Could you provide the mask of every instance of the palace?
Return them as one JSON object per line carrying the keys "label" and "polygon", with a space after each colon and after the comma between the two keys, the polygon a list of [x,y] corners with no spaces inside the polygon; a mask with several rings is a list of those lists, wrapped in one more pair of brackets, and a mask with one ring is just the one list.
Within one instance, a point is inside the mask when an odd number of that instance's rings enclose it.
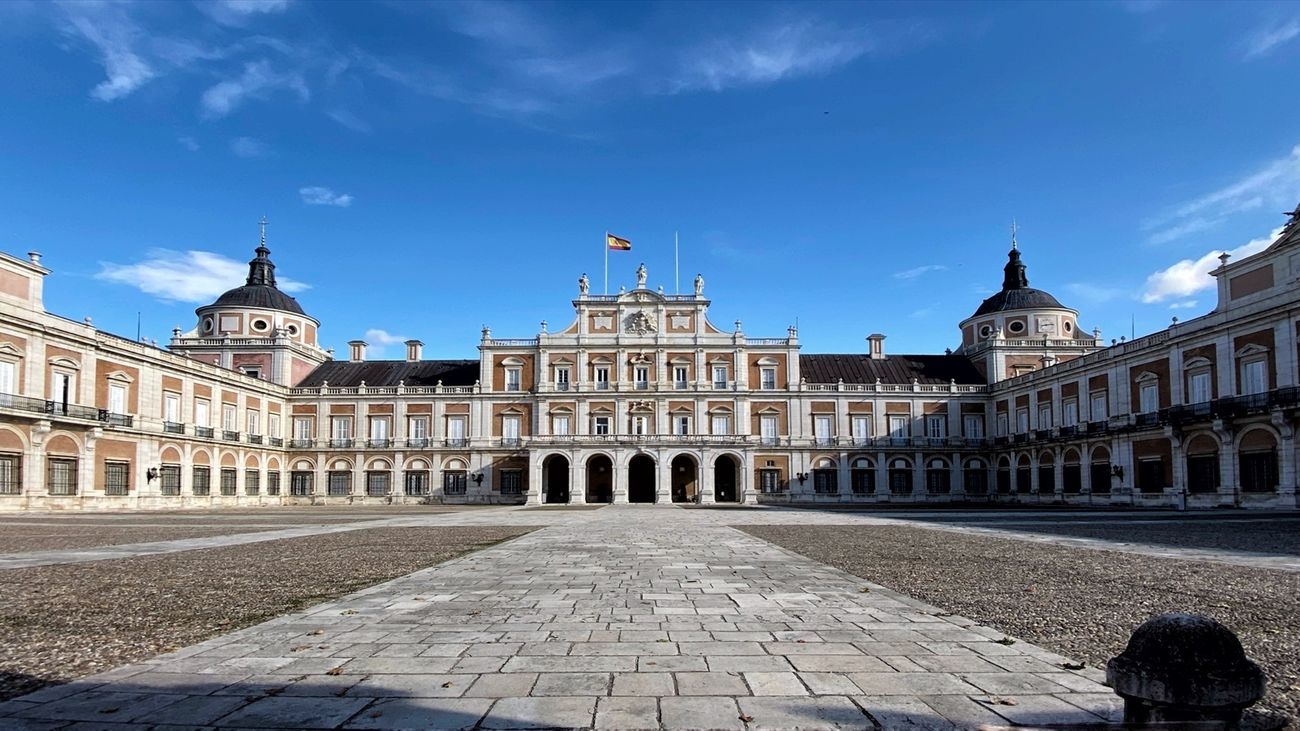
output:
{"label": "palace", "polygon": [[946,354],[894,355],[877,333],[861,353],[803,354],[795,327],[780,337],[757,337],[710,322],[702,277],[689,295],[647,289],[643,267],[633,289],[596,296],[582,277],[570,325],[527,338],[498,338],[484,327],[474,360],[425,360],[418,340],[407,341],[403,360],[367,360],[365,342],[352,340],[347,360],[336,360],[318,344],[320,323],[280,289],[263,239],[244,283],[197,310],[194,330],[175,330],[167,348],[122,338],[44,311],[42,296],[47,270],[35,251],[26,259],[0,254],[0,509],[168,508],[354,503],[593,503],[612,502],[881,503],[979,502],[1184,507],[1297,507],[1295,430],[1300,403],[1297,343],[1300,337],[1300,207],[1277,240],[1262,252],[1217,267],[1218,302],[1211,313],[1135,340],[1103,345],[1099,332],[1080,329],[1077,312],[1030,283],[1014,242],[999,290],[959,324],[960,346]]}

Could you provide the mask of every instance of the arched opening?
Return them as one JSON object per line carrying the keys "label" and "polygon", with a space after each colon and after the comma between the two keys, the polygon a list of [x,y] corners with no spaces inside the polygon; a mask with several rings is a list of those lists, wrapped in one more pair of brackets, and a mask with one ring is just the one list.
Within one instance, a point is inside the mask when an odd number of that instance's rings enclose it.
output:
{"label": "arched opening", "polygon": [[967,460],[964,467],[963,476],[964,491],[969,495],[987,495],[988,487],[987,481],[988,474],[986,465],[982,460],[977,458]]}
{"label": "arched opening", "polygon": [[1000,494],[1009,494],[1011,491],[1011,475],[1010,462],[1008,458],[1004,456],[999,459],[997,474],[997,492]]}
{"label": "arched opening", "polygon": [[1218,444],[1214,437],[1208,434],[1203,434],[1195,437],[1189,441],[1186,448],[1187,478],[1187,488],[1189,493],[1211,493],[1217,491],[1220,483]]}
{"label": "arched opening", "polygon": [[630,460],[628,470],[628,501],[634,503],[654,503],[656,498],[656,486],[655,463],[653,459],[647,455],[636,455]]}
{"label": "arched opening", "polygon": [[1031,466],[1029,456],[1022,454],[1018,459],[1015,474],[1015,484],[1016,492],[1022,494],[1030,493],[1031,487]]}
{"label": "arched opening", "polygon": [[1240,485],[1243,492],[1256,493],[1271,492],[1275,490],[1278,484],[1277,442],[1272,433],[1264,429],[1256,429],[1246,433],[1242,438],[1239,447],[1239,475]]}
{"label": "arched opening", "polygon": [[813,480],[815,494],[835,495],[839,493],[838,476],[838,469],[835,461],[826,457],[815,459],[813,467]]}
{"label": "arched opening", "polygon": [[737,502],[739,498],[737,483],[738,467],[735,460],[727,455],[722,455],[716,459],[714,467],[714,494],[716,502]]}
{"label": "arched opening", "polygon": [[542,498],[544,503],[569,503],[569,460],[562,455],[551,455],[544,460],[542,472],[543,486]]}
{"label": "arched opening", "polygon": [[875,466],[869,458],[861,457],[854,459],[851,463],[851,487],[854,495],[870,495],[875,493]]}
{"label": "arched opening", "polygon": [[1094,494],[1109,494],[1111,490],[1111,478],[1112,474],[1109,450],[1105,447],[1099,446],[1092,451],[1090,470],[1090,491]]}
{"label": "arched opening", "polygon": [[1077,450],[1069,449],[1064,453],[1062,468],[1063,492],[1067,494],[1079,494],[1082,490],[1082,474],[1079,454]]}
{"label": "arched opening", "polygon": [[891,494],[895,496],[906,496],[912,494],[912,464],[907,458],[894,458],[889,461],[888,470],[889,485]]}
{"label": "arched opening", "polygon": [[932,458],[927,462],[925,475],[927,491],[930,494],[948,494],[951,489],[951,475],[948,462],[942,458]]}
{"label": "arched opening", "polygon": [[1040,495],[1050,495],[1055,493],[1055,463],[1053,454],[1049,452],[1044,452],[1039,455],[1038,472],[1038,491]]}
{"label": "arched opening", "polygon": [[698,473],[696,462],[690,457],[686,455],[679,455],[672,460],[670,465],[671,475],[671,501],[676,502],[696,502],[698,498]]}
{"label": "arched opening", "polygon": [[594,455],[587,461],[587,468],[586,503],[612,503],[613,467],[611,459],[604,455]]}

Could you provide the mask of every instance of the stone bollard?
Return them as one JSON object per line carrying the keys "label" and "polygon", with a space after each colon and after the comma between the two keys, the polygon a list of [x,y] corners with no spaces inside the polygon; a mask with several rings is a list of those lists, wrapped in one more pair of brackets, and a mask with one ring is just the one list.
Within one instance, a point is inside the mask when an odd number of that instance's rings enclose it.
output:
{"label": "stone bollard", "polygon": [[1125,650],[1108,662],[1106,672],[1107,682],[1125,702],[1125,722],[1131,724],[1212,724],[1227,729],[1238,729],[1243,710],[1263,697],[1266,677],[1258,666],[1247,658],[1236,634],[1210,617],[1184,613],[1165,613],[1146,621],[1133,632]]}

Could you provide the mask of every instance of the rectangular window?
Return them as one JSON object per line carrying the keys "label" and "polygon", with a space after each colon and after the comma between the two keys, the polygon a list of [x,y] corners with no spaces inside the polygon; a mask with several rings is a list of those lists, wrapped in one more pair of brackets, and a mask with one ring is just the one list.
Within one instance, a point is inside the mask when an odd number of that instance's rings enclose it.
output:
{"label": "rectangular window", "polygon": [[260,472],[255,469],[249,469],[245,471],[245,495],[256,495],[260,494]]}
{"label": "rectangular window", "polygon": [[502,440],[507,446],[520,444],[521,436],[521,420],[519,416],[504,416],[502,419]]}
{"label": "rectangular window", "polygon": [[78,465],[76,459],[56,458],[48,458],[47,463],[47,490],[49,495],[68,496],[77,494],[77,475]]}
{"label": "rectangular window", "polygon": [[465,495],[467,491],[467,473],[462,470],[452,470],[443,473],[443,490],[445,495]]}
{"label": "rectangular window", "polygon": [[12,361],[0,361],[0,394],[16,394],[16,363]]}
{"label": "rectangular window", "polygon": [[521,390],[521,368],[507,368],[505,371],[505,390],[508,391],[516,392]]}
{"label": "rectangular window", "polygon": [[268,414],[268,424],[267,435],[273,438],[277,438],[281,436],[280,421],[280,414]]}
{"label": "rectangular window", "polygon": [[62,406],[62,412],[66,414],[67,412],[66,406],[75,399],[75,395],[73,375],[69,373],[60,371],[54,371],[49,398]]}
{"label": "rectangular window", "polygon": [[596,435],[606,435],[610,434],[610,418],[606,416],[598,416],[593,418],[593,433]]}
{"label": "rectangular window", "polygon": [[500,474],[500,491],[502,495],[518,495],[522,494],[522,470],[503,470]]}
{"label": "rectangular window", "polygon": [[105,495],[118,496],[124,496],[129,493],[130,479],[130,466],[129,462],[109,461],[105,463],[105,472],[104,491]]}
{"label": "rectangular window", "polygon": [[1206,371],[1191,373],[1188,380],[1189,388],[1186,403],[1191,404],[1198,404],[1210,401],[1211,385],[1210,372]]}
{"label": "rectangular window", "polygon": [[170,424],[180,423],[181,419],[180,410],[180,395],[173,393],[165,393],[163,404],[163,420]]}
{"label": "rectangular window", "polygon": [[466,442],[466,422],[465,417],[456,416],[447,418],[447,442],[449,446],[465,446]]}
{"label": "rectangular window", "polygon": [[1062,426],[1067,427],[1072,427],[1077,425],[1079,420],[1078,405],[1077,399],[1071,398],[1063,402]]}
{"label": "rectangular window", "polygon": [[387,471],[370,471],[366,473],[366,495],[374,497],[383,497],[389,494],[391,478],[391,472]]}
{"label": "rectangular window", "polygon": [[16,495],[22,492],[21,456],[16,454],[0,454],[0,494]]}
{"label": "rectangular window", "polygon": [[997,436],[1006,436],[1009,432],[1009,423],[1008,414],[1005,412],[998,412],[996,418]]}
{"label": "rectangular window", "polygon": [[161,494],[165,496],[179,496],[181,489],[181,465],[162,465],[159,470],[160,488]]}
{"label": "rectangular window", "polygon": [[674,388],[680,390],[684,390],[689,387],[688,368],[685,366],[676,366],[673,368],[674,380]]}
{"label": "rectangular window", "polygon": [[1158,387],[1156,383],[1145,383],[1140,386],[1139,395],[1139,413],[1150,413],[1158,411],[1159,406]]}
{"label": "rectangular window", "polygon": [[222,468],[219,475],[220,483],[219,487],[221,496],[236,496],[237,474],[236,470],[232,468]]}
{"label": "rectangular window", "polygon": [[871,416],[853,416],[851,421],[852,435],[855,444],[865,444],[869,442],[871,438]]}
{"label": "rectangular window", "polygon": [[1093,392],[1090,396],[1090,420],[1094,422],[1104,421],[1108,418],[1107,397],[1107,393],[1103,391],[1099,392]]}
{"label": "rectangular window", "polygon": [[347,447],[351,446],[352,432],[352,417],[335,417],[331,419],[331,447]]}
{"label": "rectangular window", "polygon": [[211,426],[210,419],[210,402],[199,398],[195,403],[194,422],[197,427],[206,428]]}
{"label": "rectangular window", "polygon": [[127,386],[115,383],[110,383],[108,394],[108,411],[112,414],[126,414],[127,393],[128,394]]}
{"label": "rectangular window", "polygon": [[690,416],[686,415],[678,415],[673,417],[673,422],[674,434],[683,436],[690,434]]}
{"label": "rectangular window", "polygon": [[943,439],[947,437],[947,417],[943,415],[932,415],[926,416],[926,434],[929,439]]}
{"label": "rectangular window", "polygon": [[222,431],[233,432],[237,431],[237,423],[236,406],[228,404],[223,404],[222,411]]}
{"label": "rectangular window", "polygon": [[390,443],[390,428],[391,422],[389,417],[370,417],[370,432],[369,438],[371,446],[382,447],[387,447]]}
{"label": "rectangular window", "polygon": [[210,468],[205,466],[195,466],[192,472],[192,494],[196,496],[206,496],[210,494]]}
{"label": "rectangular window", "polygon": [[974,415],[968,414],[963,417],[963,427],[965,438],[976,439],[984,438],[984,418],[980,415]]}
{"label": "rectangular window", "polygon": [[1263,358],[1242,362],[1242,385],[1241,390],[1243,395],[1262,393],[1268,390],[1267,362]]}
{"label": "rectangular window", "polygon": [[310,496],[313,492],[314,475],[312,472],[300,471],[295,471],[290,473],[290,496]]}
{"label": "rectangular window", "polygon": [[255,410],[248,410],[246,416],[247,434],[254,435],[260,434],[260,413]]}
{"label": "rectangular window", "polygon": [[427,417],[412,417],[408,419],[408,438],[415,440],[425,440],[429,437],[428,428],[428,421]]}
{"label": "rectangular window", "polygon": [[910,430],[911,420],[909,415],[892,414],[888,416],[888,422],[890,433],[890,437],[894,439],[906,439],[910,437]]}
{"label": "rectangular window", "polygon": [[281,473],[277,471],[269,471],[267,474],[267,486],[266,493],[270,496],[277,496],[280,494],[281,480]]}
{"label": "rectangular window", "polygon": [[404,491],[407,496],[420,496],[428,494],[429,478],[429,472],[422,470],[404,472]]}
{"label": "rectangular window", "polygon": [[1050,406],[1040,406],[1038,416],[1038,429],[1048,429],[1052,428],[1052,412]]}
{"label": "rectangular window", "polygon": [[726,366],[713,366],[713,388],[719,390],[725,390],[728,385],[728,374]]}
{"label": "rectangular window", "polygon": [[630,428],[631,434],[641,436],[648,434],[648,417],[640,415],[631,417]]}
{"label": "rectangular window", "polygon": [[839,492],[837,479],[838,475],[837,470],[831,469],[815,469],[813,472],[815,492],[821,494],[834,494]]}
{"label": "rectangular window", "polygon": [[766,445],[776,445],[778,438],[778,420],[776,416],[760,416],[760,434],[762,443]]}
{"label": "rectangular window", "polygon": [[711,433],[714,435],[728,435],[730,432],[730,417],[725,415],[713,415],[711,422]]}
{"label": "rectangular window", "polygon": [[776,469],[762,469],[760,472],[760,490],[765,493],[775,493],[781,491],[780,470]]}
{"label": "rectangular window", "polygon": [[1018,409],[1016,414],[1017,426],[1017,433],[1023,433],[1028,432],[1029,428],[1029,411],[1027,407]]}
{"label": "rectangular window", "polygon": [[571,425],[570,416],[566,415],[557,415],[552,417],[552,432],[554,435],[567,436],[571,434]]}
{"label": "rectangular window", "polygon": [[814,418],[814,434],[815,442],[819,445],[828,445],[832,442],[833,436],[833,424],[831,416],[816,415]]}
{"label": "rectangular window", "polygon": [[639,390],[643,390],[648,389],[649,373],[649,368],[645,366],[638,366],[634,368],[634,387]]}
{"label": "rectangular window", "polygon": [[599,390],[608,390],[610,382],[610,369],[606,366],[600,366],[595,368],[595,376],[596,388]]}
{"label": "rectangular window", "polygon": [[760,369],[760,388],[767,390],[771,390],[776,388],[776,369],[773,367],[764,367]]}
{"label": "rectangular window", "polygon": [[352,473],[349,471],[330,471],[327,476],[327,492],[328,496],[350,496],[352,489]]}
{"label": "rectangular window", "polygon": [[570,388],[570,367],[557,367],[555,370],[555,382],[556,390],[561,391],[568,391]]}
{"label": "rectangular window", "polygon": [[293,434],[292,438],[296,445],[294,446],[310,446],[310,442],[314,437],[314,419],[302,417],[295,417],[293,421]]}

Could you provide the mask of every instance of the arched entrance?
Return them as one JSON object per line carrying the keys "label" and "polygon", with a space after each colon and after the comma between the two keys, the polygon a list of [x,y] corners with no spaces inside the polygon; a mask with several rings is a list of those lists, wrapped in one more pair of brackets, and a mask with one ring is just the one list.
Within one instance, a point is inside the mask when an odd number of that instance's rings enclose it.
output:
{"label": "arched entrance", "polygon": [[673,459],[670,466],[671,472],[671,498],[673,502],[696,502],[698,495],[698,484],[696,463],[692,458],[686,455],[679,455]]}
{"label": "arched entrance", "polygon": [[567,458],[561,455],[551,455],[544,460],[542,473],[543,483],[543,503],[569,503],[569,462]]}
{"label": "arched entrance", "polygon": [[738,469],[736,462],[731,456],[723,455],[716,459],[714,469],[714,492],[715,502],[737,502],[739,498],[737,481]]}
{"label": "arched entrance", "polygon": [[604,455],[594,455],[587,461],[586,503],[612,503],[613,467],[611,459]]}
{"label": "arched entrance", "polygon": [[656,499],[656,486],[655,463],[653,459],[646,455],[636,455],[630,460],[628,468],[628,501],[634,503],[653,503]]}

